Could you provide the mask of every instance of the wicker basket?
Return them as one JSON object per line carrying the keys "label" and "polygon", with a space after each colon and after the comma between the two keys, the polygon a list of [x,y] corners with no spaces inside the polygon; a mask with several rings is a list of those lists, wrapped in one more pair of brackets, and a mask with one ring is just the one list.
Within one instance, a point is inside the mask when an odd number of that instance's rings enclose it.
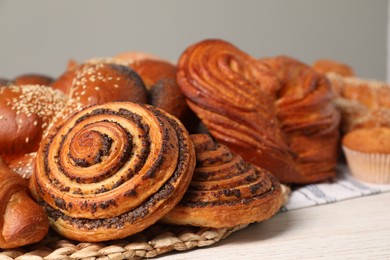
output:
{"label": "wicker basket", "polygon": [[[200,247],[210,246],[227,237],[233,233],[248,226],[249,225],[241,225],[231,228],[223,228],[219,229],[155,224],[142,232],[133,236],[120,240],[116,240],[99,243],[82,243],[65,239],[53,231],[50,231],[43,241],[36,244],[15,249],[0,250],[0,260],[8,260],[12,259],[21,260],[38,260],[42,259],[49,260],[94,259],[98,260],[109,259],[109,260],[150,258],[173,251],[184,251]],[[289,197],[290,189],[283,185],[282,188],[285,204]]]}

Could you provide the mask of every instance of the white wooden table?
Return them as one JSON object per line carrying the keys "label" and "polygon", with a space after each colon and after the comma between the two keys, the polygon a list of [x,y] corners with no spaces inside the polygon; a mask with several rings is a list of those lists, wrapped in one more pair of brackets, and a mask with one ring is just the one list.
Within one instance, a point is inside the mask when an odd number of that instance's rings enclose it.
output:
{"label": "white wooden table", "polygon": [[253,224],[246,228],[233,234],[229,237],[210,247],[196,249],[191,251],[169,254],[158,258],[167,260],[176,259],[197,259],[201,260],[216,259],[348,259],[390,259],[390,192],[385,193],[352,199],[330,204],[294,210],[278,214],[269,220],[261,223]]}

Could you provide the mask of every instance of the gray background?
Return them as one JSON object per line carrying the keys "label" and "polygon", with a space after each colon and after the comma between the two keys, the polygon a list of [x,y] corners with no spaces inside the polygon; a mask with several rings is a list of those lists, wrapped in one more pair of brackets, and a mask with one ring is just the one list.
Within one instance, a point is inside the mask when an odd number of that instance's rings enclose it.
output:
{"label": "gray background", "polygon": [[81,61],[92,57],[109,56],[125,51],[145,51],[175,61],[187,46],[206,38],[221,38],[229,41],[253,56],[261,57],[285,54],[299,59],[308,64],[319,58],[330,58],[339,60],[351,65],[360,77],[386,80],[387,19],[388,1],[384,0],[278,0],[274,1],[248,0],[182,0],[96,1],[10,0],[0,0],[0,77],[11,78],[21,73],[34,72],[57,76],[63,71],[69,58],[73,58]]}

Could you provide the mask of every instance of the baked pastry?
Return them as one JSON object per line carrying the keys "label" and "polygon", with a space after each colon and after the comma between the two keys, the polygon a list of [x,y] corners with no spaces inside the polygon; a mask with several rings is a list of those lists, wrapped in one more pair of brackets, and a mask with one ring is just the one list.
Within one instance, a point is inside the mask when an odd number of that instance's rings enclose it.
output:
{"label": "baked pastry", "polygon": [[243,52],[231,44],[221,40],[206,40],[189,47],[181,56],[178,63],[177,79],[191,109],[196,113],[213,137],[240,155],[247,161],[267,170],[278,177],[282,183],[307,183],[320,181],[333,176],[336,159],[335,153],[338,135],[337,130],[339,115],[331,103],[330,87],[325,78],[297,62],[296,71],[292,66],[280,64],[283,71],[287,73],[295,71],[302,74],[314,84],[292,85],[287,84],[288,77],[280,80],[277,76],[275,69]]}
{"label": "baked pastry", "polygon": [[178,205],[174,208],[163,218],[163,222],[180,225],[187,225],[218,228],[228,228],[243,224],[247,224],[268,219],[278,211],[282,204],[283,198],[279,181],[267,171],[253,165],[242,160],[240,156],[232,152],[225,146],[218,143],[214,143],[212,139],[209,135],[200,134],[190,135],[195,148],[197,162],[192,181],[185,195]]}
{"label": "baked pastry", "polygon": [[[146,90],[141,78],[136,73],[126,66],[104,63],[97,63],[95,64],[82,64],[69,71],[53,84],[53,88],[60,89],[69,94],[69,99],[64,108],[53,120],[53,125],[65,120],[71,115],[81,110],[86,107],[93,105],[102,104],[107,102],[120,101],[127,101],[139,103],[147,103],[147,95]],[[63,81],[61,84],[61,78]]]}
{"label": "baked pastry", "polygon": [[341,130],[343,134],[347,133],[355,129],[366,127],[378,127],[383,126],[390,127],[390,88],[388,83],[374,80],[370,80],[353,77],[343,77],[334,73],[329,73],[325,76],[330,80],[335,95],[334,102],[341,113],[342,117],[341,124]]}
{"label": "baked pastry", "polygon": [[0,157],[0,248],[14,248],[37,242],[44,238],[48,231],[49,227],[48,219],[42,208],[37,205],[28,195],[28,188],[27,181],[23,179],[18,175],[10,171]]}
{"label": "baked pastry", "polygon": [[321,181],[335,176],[335,169],[337,162],[339,146],[339,129],[340,115],[333,103],[333,95],[331,87],[328,81],[324,75],[317,73],[309,66],[293,58],[285,56],[279,56],[271,58],[262,59],[280,79],[280,87],[274,94],[277,116],[281,124],[282,131],[287,138],[287,142],[290,148],[295,154],[295,165],[301,176],[301,183],[308,183]]}
{"label": "baked pastry", "polygon": [[[147,94],[148,98],[147,103],[162,109],[182,121],[189,130],[195,127],[195,124],[199,122],[196,117],[187,106],[184,95],[182,93],[176,81],[176,66],[169,62],[147,53],[139,52],[124,52],[112,57],[102,58],[95,58],[87,60],[82,64],[93,64],[106,63],[127,66],[136,72],[142,79],[147,90]],[[53,85],[54,88],[60,89],[67,93],[69,92],[69,86],[75,75],[74,73],[75,67],[73,60],[72,65],[68,65],[69,70],[62,75],[60,77]]]}
{"label": "baked pastry", "polygon": [[30,154],[37,151],[44,132],[52,120],[62,109],[67,101],[67,97],[60,92],[45,86],[31,85],[25,85],[21,86],[5,86],[0,89],[0,155],[11,169],[26,178],[31,174],[32,166],[32,161],[29,160]]}
{"label": "baked pastry", "polygon": [[322,74],[333,73],[335,73],[341,76],[347,77],[351,77],[355,76],[355,74],[352,68],[348,65],[335,60],[327,59],[319,59],[314,62],[312,66],[315,71]]}
{"label": "baked pastry", "polygon": [[192,112],[187,105],[185,97],[180,89],[176,79],[177,67],[168,62],[157,59],[142,59],[128,65],[140,75],[143,80],[148,91],[149,98],[148,103],[165,111],[173,115],[183,122],[187,129],[191,132],[198,122],[197,118]]}
{"label": "baked pastry", "polygon": [[32,74],[23,74],[18,76],[13,79],[13,84],[16,85],[37,85],[50,86],[53,81],[53,78],[49,76],[41,74],[36,74],[30,73]]}
{"label": "baked pastry", "polygon": [[48,215],[53,228],[65,237],[81,241],[102,241],[123,238],[138,232],[158,221],[180,201],[190,182],[195,164],[195,152],[188,133],[178,119],[155,107],[127,102],[114,102],[87,108],[74,115],[61,125],[55,127],[58,131],[47,136],[41,143],[36,162],[36,170],[31,179],[31,190]]}
{"label": "baked pastry", "polygon": [[379,127],[377,128],[363,128],[354,130],[346,134],[343,138],[342,142],[343,148],[352,176],[360,180],[367,182],[382,184],[386,184],[390,183],[390,128],[386,127]]}
{"label": "baked pastry", "polygon": [[[189,47],[181,56],[178,62],[178,68],[177,79],[182,91],[186,97],[188,105],[197,115],[213,137],[240,155],[247,161],[269,170],[279,178],[281,173],[290,176],[299,175],[294,166],[293,155],[287,145],[285,137],[281,131],[279,123],[276,119],[276,111],[274,105],[274,101],[271,96],[261,89],[259,85],[265,85],[264,89],[272,91],[278,87],[279,81],[269,68],[234,46],[221,40],[206,40]],[[286,178],[280,181],[287,182],[291,180]]]}

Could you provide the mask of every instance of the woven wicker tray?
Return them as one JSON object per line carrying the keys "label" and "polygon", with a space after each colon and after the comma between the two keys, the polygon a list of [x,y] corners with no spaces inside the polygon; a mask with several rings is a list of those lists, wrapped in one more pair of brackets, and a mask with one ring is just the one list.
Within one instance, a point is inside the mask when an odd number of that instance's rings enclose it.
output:
{"label": "woven wicker tray", "polygon": [[[0,250],[0,260],[8,260],[12,259],[21,260],[38,260],[42,259],[49,260],[64,260],[83,259],[87,260],[92,259],[100,260],[107,259],[111,260],[128,259],[135,259],[150,258],[173,251],[184,251],[200,247],[210,246],[227,237],[233,233],[248,226],[249,225],[242,225],[231,228],[223,228],[219,229],[207,228],[177,226],[156,224],[140,233],[122,240],[108,241],[101,243],[82,243],[65,239],[53,231],[50,231],[43,241],[36,244],[16,249]],[[282,190],[286,204],[291,190],[282,184]]]}

